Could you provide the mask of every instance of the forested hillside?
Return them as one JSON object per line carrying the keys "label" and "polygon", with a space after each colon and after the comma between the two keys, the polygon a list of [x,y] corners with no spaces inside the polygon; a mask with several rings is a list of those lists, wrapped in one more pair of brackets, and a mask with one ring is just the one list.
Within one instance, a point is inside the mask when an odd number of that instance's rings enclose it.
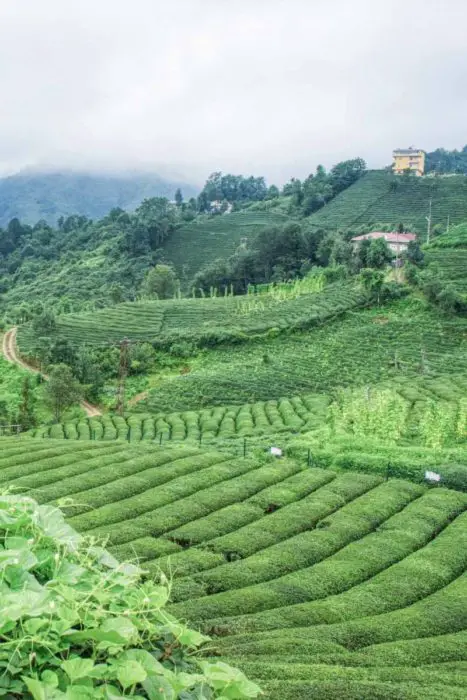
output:
{"label": "forested hillside", "polygon": [[131,172],[119,174],[67,172],[25,172],[0,179],[0,226],[5,226],[15,217],[28,224],[35,224],[41,219],[52,225],[56,224],[60,217],[68,217],[72,215],[82,215],[92,219],[104,217],[112,208],[118,207],[131,211],[135,209],[145,198],[158,196],[173,199],[177,188],[181,187],[186,197],[190,197],[196,194],[196,188],[190,184],[179,182],[174,182],[154,174],[136,173]]}

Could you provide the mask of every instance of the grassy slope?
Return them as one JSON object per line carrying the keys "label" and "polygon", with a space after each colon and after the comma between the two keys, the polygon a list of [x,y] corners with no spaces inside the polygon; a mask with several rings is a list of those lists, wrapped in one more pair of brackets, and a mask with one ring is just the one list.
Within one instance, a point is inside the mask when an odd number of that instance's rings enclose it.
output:
{"label": "grassy slope", "polygon": [[[467,220],[467,180],[466,176],[412,178],[406,181],[384,171],[371,171],[354,185],[339,195],[326,206],[308,219],[309,224],[331,229],[344,228],[369,223],[396,224],[400,222],[412,226],[421,233],[425,233],[430,196],[432,200],[432,223],[446,225],[448,214],[452,224]],[[390,186],[393,182],[397,183],[395,190]]]}
{"label": "grassy slope", "polygon": [[42,503],[54,503],[58,498],[71,497],[76,505],[70,510],[70,521],[80,532],[110,537],[111,551],[119,557],[138,557],[148,571],[157,575],[160,569],[173,576],[173,612],[216,634],[221,633],[208,651],[234,661],[264,686],[267,698],[320,698],[370,699],[465,697],[466,678],[458,672],[467,655],[465,598],[467,591],[465,574],[467,545],[466,494],[442,488],[432,489],[397,479],[386,481],[374,475],[311,469],[292,460],[251,460],[188,448],[154,450],[153,446],[135,448],[120,442],[101,443],[3,439],[0,454],[0,484],[17,486]]}
{"label": "grassy slope", "polygon": [[185,225],[176,231],[164,245],[165,255],[175,266],[183,285],[186,286],[193,276],[200,268],[218,258],[227,258],[234,253],[244,238],[249,240],[261,229],[267,226],[282,226],[291,221],[290,217],[280,212],[251,211],[245,211],[193,222]]}

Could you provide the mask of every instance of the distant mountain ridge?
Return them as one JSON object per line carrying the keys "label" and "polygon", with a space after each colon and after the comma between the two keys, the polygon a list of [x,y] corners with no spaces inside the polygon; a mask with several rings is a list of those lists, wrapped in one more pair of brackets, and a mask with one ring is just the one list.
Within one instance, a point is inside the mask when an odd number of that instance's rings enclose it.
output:
{"label": "distant mountain ridge", "polygon": [[93,219],[105,216],[111,208],[118,207],[127,210],[134,210],[146,197],[161,196],[173,199],[176,189],[180,187],[186,200],[197,193],[199,189],[191,184],[166,179],[156,174],[131,172],[118,174],[64,171],[47,172],[25,171],[8,177],[0,178],[0,226],[4,226],[15,216],[25,223],[33,224],[42,218],[51,224],[55,224],[60,216],[66,217],[74,214],[85,215]]}

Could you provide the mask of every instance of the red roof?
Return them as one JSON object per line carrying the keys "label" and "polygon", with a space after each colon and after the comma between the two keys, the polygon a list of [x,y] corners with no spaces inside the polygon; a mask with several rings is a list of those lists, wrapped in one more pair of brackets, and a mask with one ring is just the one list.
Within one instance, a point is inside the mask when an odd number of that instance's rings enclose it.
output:
{"label": "red roof", "polygon": [[356,242],[368,239],[369,240],[383,238],[389,243],[407,243],[411,241],[415,241],[417,237],[416,234],[411,233],[385,232],[376,231],[354,237],[350,240],[353,242]]}

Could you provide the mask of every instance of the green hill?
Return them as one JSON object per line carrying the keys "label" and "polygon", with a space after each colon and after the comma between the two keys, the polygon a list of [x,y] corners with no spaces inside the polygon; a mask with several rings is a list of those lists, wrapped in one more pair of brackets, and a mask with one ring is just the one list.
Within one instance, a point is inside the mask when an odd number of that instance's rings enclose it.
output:
{"label": "green hill", "polygon": [[219,258],[227,258],[233,254],[242,242],[248,242],[260,230],[265,227],[282,226],[293,220],[285,214],[274,211],[245,211],[196,220],[177,229],[164,245],[164,255],[173,263],[184,286],[188,283],[196,272],[205,265]]}
{"label": "green hill", "polygon": [[467,179],[464,175],[437,177],[399,177],[385,171],[370,171],[353,185],[337,196],[328,204],[308,219],[310,225],[331,229],[356,227],[361,225],[378,223],[396,225],[400,222],[407,226],[411,226],[423,235],[427,228],[426,216],[429,212],[429,200],[432,199],[432,225],[440,224],[445,227],[449,216],[451,224],[467,220]]}
{"label": "green hill", "polygon": [[174,182],[154,174],[128,172],[119,174],[72,172],[45,172],[28,171],[0,179],[0,226],[6,226],[11,219],[17,217],[24,223],[34,224],[42,218],[51,224],[55,224],[60,216],[83,215],[94,219],[104,217],[114,206],[133,211],[145,197],[163,196],[173,199],[176,188],[181,187],[187,198],[196,194],[196,188],[186,183]]}
{"label": "green hill", "polygon": [[263,686],[266,698],[367,700],[423,697],[455,700],[465,697],[466,683],[462,670],[467,650],[465,554],[467,550],[466,494],[442,487],[436,489],[394,478],[385,481],[380,475],[312,468],[291,459],[244,459],[195,448],[155,449],[153,445],[133,447],[117,441],[107,443],[20,439],[1,439],[0,484],[16,488],[44,504],[55,504],[61,499],[69,499],[68,522],[82,534],[109,538],[110,551],[119,558],[139,559],[145,570],[157,577],[161,570],[172,578],[172,612],[215,636],[207,651],[212,658],[234,662]]}

